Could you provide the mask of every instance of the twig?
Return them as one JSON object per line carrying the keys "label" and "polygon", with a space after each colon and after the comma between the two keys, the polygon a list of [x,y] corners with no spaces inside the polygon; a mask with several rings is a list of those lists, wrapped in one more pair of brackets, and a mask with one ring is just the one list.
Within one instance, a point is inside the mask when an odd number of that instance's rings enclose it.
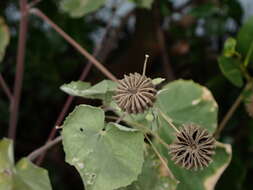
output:
{"label": "twig", "polygon": [[28,19],[27,0],[20,0],[20,8],[21,16],[19,33],[18,46],[18,51],[17,60],[16,71],[14,89],[14,96],[12,99],[10,113],[10,119],[9,124],[8,137],[14,140],[15,140],[16,132],[16,128],[18,119],[18,115],[19,105],[22,87],[23,80],[24,66],[25,51],[26,41],[27,29],[28,23]]}
{"label": "twig", "polygon": [[[110,31],[112,27],[112,20],[114,19],[110,19],[110,21],[107,25],[105,29],[105,31],[101,39],[101,41],[96,47],[93,54],[94,57],[99,57],[99,55],[103,49],[106,44],[105,45],[106,39],[106,38],[110,32]],[[58,116],[54,126],[57,126],[61,124],[68,111],[70,106],[75,98],[74,96],[68,96],[67,100],[66,100],[62,109],[59,115]],[[90,71],[93,65],[91,61],[89,61],[87,65],[84,68],[81,75],[80,74],[79,80],[83,81],[86,78]],[[54,137],[57,131],[55,127],[51,130],[51,131],[48,137],[47,142],[51,141]],[[46,153],[45,151],[38,159],[36,163],[38,165],[40,165],[42,162],[45,156],[45,152]],[[103,62],[103,59],[99,59],[102,60]],[[112,18],[114,16],[113,14]]]}
{"label": "twig", "polygon": [[57,144],[61,141],[62,141],[62,136],[60,136],[51,141],[47,143],[41,147],[30,153],[27,157],[28,159],[32,161],[33,160],[40,155],[53,146]]}
{"label": "twig", "polygon": [[166,161],[164,159],[156,148],[152,142],[146,134],[144,134],[146,138],[150,144],[155,153],[162,163],[166,169],[170,178],[177,181],[177,180],[167,165]]}
{"label": "twig", "polygon": [[3,89],[4,92],[8,98],[11,103],[13,97],[9,88],[3,77],[1,73],[0,74],[0,85]]}
{"label": "twig", "polygon": [[244,93],[246,89],[247,90],[251,88],[252,88],[252,82],[248,83],[242,91],[240,95],[237,98],[226,114],[217,128],[214,134],[215,138],[218,139],[222,130],[223,130],[227,123],[233,115],[237,108],[238,108],[242,101],[244,96],[243,93]]}
{"label": "twig", "polygon": [[29,10],[31,11],[30,12],[44,20],[46,22],[57,32],[69,43],[78,51],[91,62],[106,76],[110,79],[114,81],[117,81],[117,78],[109,71],[96,59],[88,52],[83,48],[71,37],[66,33],[57,25],[51,20],[42,12],[38,9],[37,8],[33,8]]}

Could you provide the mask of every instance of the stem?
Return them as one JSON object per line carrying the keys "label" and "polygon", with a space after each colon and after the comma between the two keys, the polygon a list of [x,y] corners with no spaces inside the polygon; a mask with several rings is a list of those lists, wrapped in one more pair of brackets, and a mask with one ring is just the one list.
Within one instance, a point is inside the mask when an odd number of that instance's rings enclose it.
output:
{"label": "stem", "polygon": [[15,140],[16,134],[16,128],[18,119],[18,115],[19,105],[22,87],[23,79],[24,67],[25,49],[26,43],[26,39],[28,24],[28,17],[27,0],[20,0],[20,8],[21,16],[19,33],[18,46],[18,51],[17,60],[16,71],[14,89],[14,96],[12,99],[10,113],[10,119],[9,124],[8,137],[14,140]]}
{"label": "stem", "polygon": [[226,125],[230,119],[233,115],[236,110],[239,106],[243,99],[243,93],[244,91],[249,89],[252,88],[253,83],[251,82],[249,83],[248,83],[237,98],[226,114],[217,128],[214,134],[215,138],[218,139],[222,130],[223,130]]}
{"label": "stem", "polygon": [[30,153],[27,157],[28,159],[32,161],[33,160],[40,155],[53,146],[57,144],[61,141],[62,141],[62,136],[60,136],[51,141],[47,143],[41,147]]}
{"label": "stem", "polygon": [[10,89],[4,79],[1,73],[0,74],[0,85],[3,89],[4,92],[8,98],[11,103],[13,97],[12,96]]}
{"label": "stem", "polygon": [[28,4],[28,7],[29,9],[35,6],[43,0],[34,0]]}
{"label": "stem", "polygon": [[164,159],[156,148],[152,142],[146,134],[144,134],[146,139],[147,139],[155,153],[162,163],[166,169],[170,178],[177,181],[177,179],[176,179],[171,171],[167,165],[166,161]]}
{"label": "stem", "polygon": [[69,43],[78,51],[92,63],[106,76],[110,79],[114,81],[117,81],[117,78],[109,71],[96,59],[88,52],[83,48],[71,37],[66,33],[57,25],[51,20],[42,12],[39,9],[33,8],[29,11],[32,13],[36,15],[42,19],[46,22],[57,32]]}
{"label": "stem", "polygon": [[158,108],[157,108],[162,117],[167,121],[165,122],[168,122],[171,127],[178,133],[180,133],[180,132],[172,122],[170,118],[166,115]]}
{"label": "stem", "polygon": [[147,53],[145,56],[145,58],[143,70],[143,74],[141,75],[145,76],[146,72],[147,63],[149,56]]}

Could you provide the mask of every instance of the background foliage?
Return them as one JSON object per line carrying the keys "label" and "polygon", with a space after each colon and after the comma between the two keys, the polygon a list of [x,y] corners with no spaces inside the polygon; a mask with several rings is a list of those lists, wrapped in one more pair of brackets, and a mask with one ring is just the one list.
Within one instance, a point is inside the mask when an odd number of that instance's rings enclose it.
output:
{"label": "background foliage", "polygon": [[[109,42],[105,42],[98,57],[111,72],[121,79],[124,73],[135,72],[141,72],[144,54],[148,53],[151,58],[147,71],[147,75],[153,78],[164,77],[168,82],[177,79],[190,79],[210,89],[219,106],[218,120],[221,120],[240,92],[245,81],[237,65],[236,52],[238,51],[245,57],[251,48],[253,32],[253,19],[249,17],[252,13],[250,8],[245,7],[245,1],[233,0],[202,0],[184,1],[162,0],[154,3],[150,0],[143,0],[123,1],[117,0],[105,1],[97,0],[90,5],[88,0],[54,0],[52,1],[43,1],[37,5],[41,10],[91,53],[98,44],[108,22],[112,22],[112,27],[107,37]],[[24,81],[15,149],[15,160],[20,160],[15,167],[13,160],[11,168],[17,168],[28,161],[20,159],[45,143],[66,98],[66,94],[59,89],[62,84],[77,80],[87,62],[47,24],[35,16],[30,16],[25,63]],[[246,190],[252,188],[251,180],[253,176],[253,121],[247,114],[242,104],[227,125],[219,141],[232,144],[233,152],[231,163],[217,184],[216,189]],[[6,80],[9,86],[13,86],[14,81],[18,34],[18,28],[20,16],[18,2],[14,0],[0,1],[0,61],[0,71]],[[74,168],[65,163],[62,147],[58,145],[49,151],[42,165],[48,172],[53,189],[84,189],[79,175]],[[0,90],[0,137],[6,136],[8,128],[9,110],[9,103],[3,92]],[[93,85],[106,78],[97,69],[93,68],[86,79]],[[83,103],[97,106],[101,105],[101,101],[81,98],[77,98],[69,111],[73,110],[76,105]],[[93,88],[87,83],[87,90],[83,97],[89,97],[92,92],[101,98],[101,88]],[[248,72],[252,72],[252,57],[249,56]],[[203,109],[214,106],[212,102],[204,103]],[[224,47],[224,41],[230,37],[234,38],[227,42]],[[173,109],[173,99],[168,107]],[[214,116],[206,117],[211,122]],[[227,61],[232,62],[234,66],[229,65]],[[146,162],[150,162],[153,160],[145,160],[144,167]],[[253,3],[249,1],[248,7]],[[112,88],[109,83],[107,88]],[[8,24],[9,30],[5,29]],[[60,88],[64,90],[64,85]],[[175,117],[180,122],[180,118]],[[145,171],[151,169],[147,167]],[[160,184],[156,184],[158,189]],[[9,40],[9,44],[5,50]]]}

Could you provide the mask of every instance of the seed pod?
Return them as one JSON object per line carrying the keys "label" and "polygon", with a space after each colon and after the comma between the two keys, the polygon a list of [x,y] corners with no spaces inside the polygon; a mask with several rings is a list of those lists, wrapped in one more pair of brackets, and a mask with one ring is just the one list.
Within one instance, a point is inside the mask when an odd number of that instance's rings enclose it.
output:
{"label": "seed pod", "polygon": [[135,73],[133,74],[128,75],[130,76],[124,75],[123,79],[118,81],[118,85],[116,90],[116,94],[114,97],[114,99],[119,107],[124,111],[130,114],[132,113],[136,114],[139,113],[143,113],[147,108],[152,107],[155,100],[155,96],[157,91],[152,83],[152,80],[144,75],[140,75],[139,73]]}
{"label": "seed pod", "polygon": [[245,104],[246,111],[247,111],[250,117],[253,117],[253,93],[249,98],[248,102],[246,103]]}
{"label": "seed pod", "polygon": [[202,169],[208,166],[212,161],[212,156],[215,152],[214,153],[215,145],[215,139],[209,134],[207,130],[197,126],[193,124],[189,124],[191,125],[186,125],[181,128],[179,133],[176,134],[176,141],[172,144],[170,145],[170,149],[169,153],[172,157],[171,159],[177,164],[184,168],[198,170],[199,168]]}

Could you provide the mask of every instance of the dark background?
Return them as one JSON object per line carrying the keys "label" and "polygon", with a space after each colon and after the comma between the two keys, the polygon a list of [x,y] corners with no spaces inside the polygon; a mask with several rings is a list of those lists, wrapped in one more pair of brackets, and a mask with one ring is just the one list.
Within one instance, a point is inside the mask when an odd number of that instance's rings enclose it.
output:
{"label": "dark background", "polygon": [[[221,120],[242,89],[235,87],[223,77],[217,63],[217,58],[221,54],[225,39],[230,36],[235,37],[241,25],[253,12],[253,2],[241,0],[198,0],[182,1],[162,0],[155,2],[150,10],[138,7],[137,4],[124,1],[109,1],[106,6],[93,13],[77,19],[73,19],[59,10],[57,0],[48,1],[44,0],[37,6],[48,16],[86,49],[92,53],[97,45],[99,45],[108,23],[112,22],[107,36],[97,57],[116,77],[121,78],[124,73],[135,72],[141,72],[145,53],[151,55],[146,74],[151,77],[162,77],[170,81],[181,78],[190,79],[208,87],[212,92],[219,106],[219,120]],[[32,151],[44,144],[68,96],[59,89],[60,85],[77,79],[88,62],[71,46],[48,25],[38,17],[32,16],[29,19],[29,26],[25,62],[25,69],[15,148],[16,159],[27,155]],[[233,158],[229,167],[224,173],[218,183],[216,190],[228,189],[233,190],[252,190],[253,168],[253,121],[247,114],[242,103],[222,133],[221,141],[233,144]],[[11,32],[11,40],[4,59],[0,66],[0,71],[11,88],[14,83],[17,49],[19,18],[20,20],[18,3],[14,0],[0,0],[0,15],[5,18]],[[83,189],[81,180],[74,168],[65,163],[62,148],[59,144],[50,150],[41,165],[48,169],[54,190]],[[7,136],[9,116],[9,102],[2,90],[0,90],[0,137]],[[94,66],[85,80],[93,84],[105,78]],[[76,104],[85,103],[99,106],[100,102],[76,98],[69,110],[70,112]],[[245,5],[249,6],[245,9]]]}

